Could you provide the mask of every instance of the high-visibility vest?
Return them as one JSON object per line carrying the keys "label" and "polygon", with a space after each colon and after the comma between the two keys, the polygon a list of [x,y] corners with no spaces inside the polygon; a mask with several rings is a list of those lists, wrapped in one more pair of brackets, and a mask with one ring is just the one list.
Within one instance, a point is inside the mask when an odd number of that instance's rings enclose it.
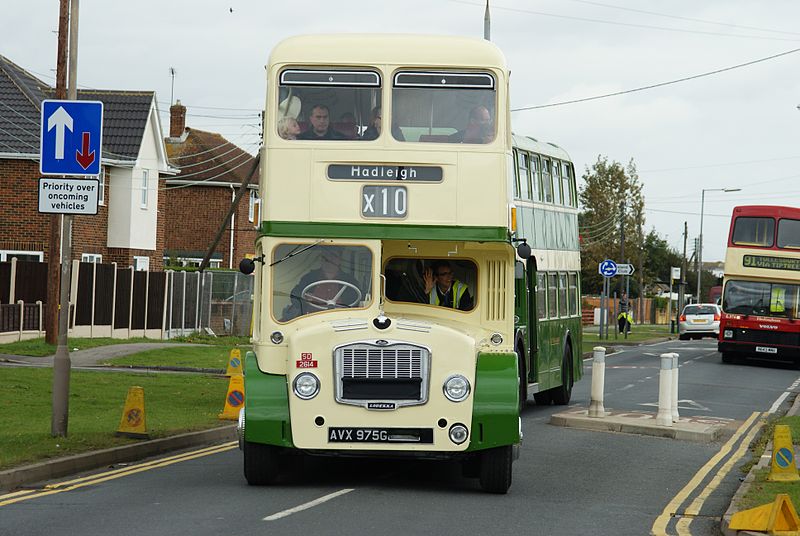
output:
{"label": "high-visibility vest", "polygon": [[770,308],[770,312],[777,313],[781,313],[785,311],[785,300],[786,288],[773,286],[771,293]]}
{"label": "high-visibility vest", "polygon": [[[451,289],[454,297],[453,302],[453,308],[458,308],[461,299],[467,290],[467,286],[457,280],[454,280]],[[431,290],[429,298],[429,303],[433,305],[439,305],[440,303],[437,287],[434,284],[434,288]]]}

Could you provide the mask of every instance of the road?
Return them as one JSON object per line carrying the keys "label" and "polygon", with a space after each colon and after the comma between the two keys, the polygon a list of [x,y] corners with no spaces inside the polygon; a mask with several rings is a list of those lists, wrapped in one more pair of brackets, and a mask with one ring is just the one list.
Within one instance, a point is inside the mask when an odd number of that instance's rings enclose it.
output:
{"label": "road", "polygon": [[[26,536],[60,532],[83,535],[140,536],[170,534],[216,535],[261,534],[466,534],[650,535],[660,518],[667,534],[719,535],[718,522],[739,484],[741,459],[732,453],[746,450],[741,438],[724,457],[725,441],[706,444],[660,438],[564,428],[548,424],[550,415],[563,408],[535,406],[532,401],[523,413],[524,440],[508,496],[482,494],[475,480],[462,478],[458,464],[444,462],[311,459],[276,487],[248,487],[243,479],[241,453],[232,445],[191,452],[87,476],[86,480],[0,496],[0,535]],[[721,363],[713,341],[675,341],[627,349],[607,357],[605,401],[606,409],[656,411],[659,353],[675,351],[680,354],[680,411],[683,416],[700,415],[731,420],[731,434],[755,412],[784,411],[793,397],[782,395],[799,379],[797,370]],[[575,386],[572,403],[587,408],[591,381],[588,361],[586,378]],[[692,503],[699,514],[683,516]],[[687,491],[693,481],[698,485]]]}

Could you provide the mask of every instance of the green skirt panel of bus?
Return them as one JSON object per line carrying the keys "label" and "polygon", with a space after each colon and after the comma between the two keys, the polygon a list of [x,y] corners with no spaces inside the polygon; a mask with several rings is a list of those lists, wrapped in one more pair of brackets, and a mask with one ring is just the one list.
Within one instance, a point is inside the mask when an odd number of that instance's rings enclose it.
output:
{"label": "green skirt panel of bus", "polygon": [[262,372],[258,367],[256,356],[253,352],[247,352],[245,360],[245,408],[246,416],[245,439],[249,441],[287,447],[293,447],[289,409],[288,393],[285,375],[267,374]]}
{"label": "green skirt panel of bus", "polygon": [[472,451],[519,443],[518,378],[517,357],[515,353],[499,354],[479,353],[476,372],[470,444],[467,450]]}

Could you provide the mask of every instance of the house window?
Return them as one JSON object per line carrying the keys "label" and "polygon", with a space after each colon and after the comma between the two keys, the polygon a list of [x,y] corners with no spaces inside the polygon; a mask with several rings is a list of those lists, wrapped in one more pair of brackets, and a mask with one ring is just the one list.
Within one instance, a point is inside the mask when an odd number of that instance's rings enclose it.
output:
{"label": "house window", "polygon": [[108,172],[107,167],[103,166],[99,175],[98,176],[99,183],[98,200],[98,205],[105,205],[105,188]]}
{"label": "house window", "polygon": [[258,194],[256,190],[250,190],[249,195],[248,218],[249,222],[255,222],[259,211],[260,199],[258,199]]}
{"label": "house window", "polygon": [[144,169],[142,177],[141,200],[141,207],[146,209],[148,200],[148,187],[149,171]]}
{"label": "house window", "polygon": [[149,257],[141,256],[134,256],[133,258],[135,271],[149,271],[149,261],[150,261]]}
{"label": "house window", "polygon": [[102,254],[86,253],[81,254],[81,262],[94,263],[98,264],[102,263]]}
{"label": "house window", "polygon": [[17,258],[18,261],[34,261],[43,262],[43,252],[31,251],[2,250],[0,251],[0,261],[4,262],[11,261],[12,258]]}

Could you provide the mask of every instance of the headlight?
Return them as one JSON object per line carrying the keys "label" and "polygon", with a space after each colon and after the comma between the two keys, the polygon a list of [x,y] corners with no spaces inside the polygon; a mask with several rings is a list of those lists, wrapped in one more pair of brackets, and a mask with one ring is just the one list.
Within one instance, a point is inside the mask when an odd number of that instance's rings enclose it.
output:
{"label": "headlight", "polygon": [[497,346],[498,345],[502,344],[503,340],[503,336],[499,333],[495,333],[491,335],[490,340],[492,344]]}
{"label": "headlight", "polygon": [[468,431],[465,425],[458,423],[452,426],[449,430],[449,437],[453,443],[460,445],[466,441],[468,437]]}
{"label": "headlight", "polygon": [[470,383],[463,375],[453,375],[446,380],[443,386],[443,392],[448,399],[454,402],[460,402],[467,398],[470,392]]}
{"label": "headlight", "polygon": [[733,338],[733,331],[729,329],[725,329],[723,334],[724,336],[724,338],[728,339]]}
{"label": "headlight", "polygon": [[300,398],[306,400],[311,399],[317,395],[319,391],[320,385],[318,378],[313,374],[305,371],[296,377],[293,382],[293,392]]}

